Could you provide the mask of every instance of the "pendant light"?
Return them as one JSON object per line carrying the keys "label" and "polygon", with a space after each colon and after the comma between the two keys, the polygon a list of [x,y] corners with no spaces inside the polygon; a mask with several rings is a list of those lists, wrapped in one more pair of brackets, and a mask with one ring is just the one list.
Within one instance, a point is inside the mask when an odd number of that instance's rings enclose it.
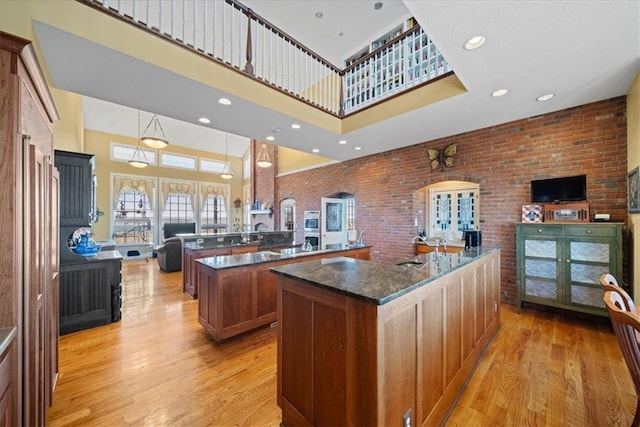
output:
{"label": "pendant light", "polygon": [[220,176],[222,178],[227,180],[232,178],[233,176],[233,172],[230,164],[228,161],[228,133],[226,133],[225,138],[225,164],[222,172]]}
{"label": "pendant light", "polygon": [[149,163],[145,153],[141,148],[140,143],[140,110],[138,110],[138,121],[137,125],[138,137],[137,146],[135,150],[131,159],[130,159],[128,163],[137,168],[142,168],[147,167]]}
{"label": "pendant light", "polygon": [[257,156],[256,164],[260,167],[265,168],[272,166],[272,162],[270,160],[267,150],[266,144],[262,144],[262,146]]}
{"label": "pendant light", "polygon": [[[145,130],[141,139],[143,143],[152,148],[158,149],[162,149],[169,145],[169,142],[168,142],[161,125],[157,116],[155,113],[147,126]],[[146,135],[147,130],[148,131],[153,123],[153,135]]]}

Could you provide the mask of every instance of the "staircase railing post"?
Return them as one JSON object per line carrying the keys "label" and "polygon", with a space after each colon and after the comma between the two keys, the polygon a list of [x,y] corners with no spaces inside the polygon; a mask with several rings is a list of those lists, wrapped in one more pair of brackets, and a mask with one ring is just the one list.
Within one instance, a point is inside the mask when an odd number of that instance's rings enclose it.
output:
{"label": "staircase railing post", "polygon": [[245,72],[249,74],[254,75],[254,68],[252,62],[252,46],[251,29],[252,15],[252,11],[250,8],[247,14],[247,22],[247,33],[246,56],[246,63],[244,69]]}

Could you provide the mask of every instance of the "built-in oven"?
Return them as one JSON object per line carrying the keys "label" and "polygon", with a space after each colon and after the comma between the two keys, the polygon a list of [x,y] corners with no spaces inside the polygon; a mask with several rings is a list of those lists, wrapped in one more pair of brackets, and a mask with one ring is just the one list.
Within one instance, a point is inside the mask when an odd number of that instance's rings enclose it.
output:
{"label": "built-in oven", "polygon": [[318,248],[320,244],[320,240],[319,233],[306,233],[305,231],[304,238],[305,242],[308,241],[312,247],[317,248]]}
{"label": "built-in oven", "polygon": [[304,211],[304,230],[305,234],[308,233],[318,233],[319,235],[320,229],[320,210],[311,210],[309,211]]}

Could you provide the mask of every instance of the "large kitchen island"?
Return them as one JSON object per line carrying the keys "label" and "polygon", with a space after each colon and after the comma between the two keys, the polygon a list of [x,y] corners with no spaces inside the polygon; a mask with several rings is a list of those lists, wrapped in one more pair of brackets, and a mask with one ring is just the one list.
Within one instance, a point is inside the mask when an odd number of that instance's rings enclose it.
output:
{"label": "large kitchen island", "polygon": [[233,255],[213,256],[194,260],[197,267],[198,307],[198,321],[214,340],[220,342],[240,334],[276,322],[277,316],[276,276],[269,272],[269,268],[309,260],[336,257],[352,257],[367,261],[370,257],[370,246],[303,251],[300,246],[276,251],[263,251]]}
{"label": "large kitchen island", "polygon": [[277,275],[278,341],[278,403],[282,410],[282,425],[401,426],[439,425],[443,423],[485,349],[499,326],[500,249],[480,246],[456,253],[424,254],[398,265],[393,265],[342,258],[325,259],[275,267],[270,270]]}

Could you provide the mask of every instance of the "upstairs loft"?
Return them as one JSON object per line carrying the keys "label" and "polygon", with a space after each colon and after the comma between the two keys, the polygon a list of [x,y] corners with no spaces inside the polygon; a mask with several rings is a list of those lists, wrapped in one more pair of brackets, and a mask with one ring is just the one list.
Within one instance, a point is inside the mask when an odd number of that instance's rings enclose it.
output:
{"label": "upstairs loft", "polygon": [[[55,18],[33,21],[34,31],[40,42],[54,85],[61,89],[162,114],[167,102],[177,98],[188,99],[192,105],[211,109],[210,100],[229,95],[249,104],[252,120],[261,121],[266,110],[309,123],[321,130],[339,136],[466,91],[444,59],[439,53],[418,25],[413,26],[388,43],[345,69],[335,67],[239,4],[231,2],[163,2],[145,1],[81,0],[73,5],[76,19],[57,22]],[[74,52],[82,52],[86,76],[82,82],[65,75],[70,63],[78,62]],[[228,129],[216,128],[238,134],[243,124],[221,119]],[[187,80],[180,93],[173,93],[175,79]],[[171,19],[171,10],[154,10],[155,5],[174,5],[175,16]],[[119,86],[106,95],[95,82],[104,81],[104,87]],[[194,121],[186,109],[183,117],[171,116],[179,120]],[[149,95],[142,97],[133,95],[148,87]],[[213,22],[218,19],[228,23],[213,28]],[[122,72],[121,64],[128,65],[131,72]],[[64,50],[53,45],[61,41],[65,46]],[[196,23],[192,28],[185,23]],[[214,111],[213,116],[223,117]]]}

